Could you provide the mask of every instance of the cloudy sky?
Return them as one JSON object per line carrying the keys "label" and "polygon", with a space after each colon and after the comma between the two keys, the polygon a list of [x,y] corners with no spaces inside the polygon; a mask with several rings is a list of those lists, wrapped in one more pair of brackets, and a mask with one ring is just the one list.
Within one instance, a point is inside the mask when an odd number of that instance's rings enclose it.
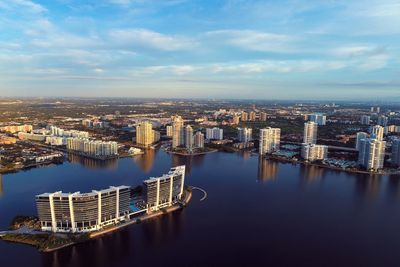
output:
{"label": "cloudy sky", "polygon": [[243,0],[94,0],[84,1],[62,0],[0,0],[0,96],[101,96],[277,99],[354,99],[377,100],[400,99],[400,0]]}

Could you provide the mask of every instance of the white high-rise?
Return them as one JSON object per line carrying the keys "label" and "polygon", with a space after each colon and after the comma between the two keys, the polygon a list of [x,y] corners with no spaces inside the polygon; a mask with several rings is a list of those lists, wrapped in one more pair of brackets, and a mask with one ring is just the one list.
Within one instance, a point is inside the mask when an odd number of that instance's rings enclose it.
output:
{"label": "white high-rise", "polygon": [[318,124],[314,122],[308,122],[304,123],[304,134],[303,143],[310,144],[316,144],[317,140],[317,132]]}
{"label": "white high-rise", "polygon": [[356,144],[355,149],[356,147],[357,151],[359,151],[359,147],[360,147],[361,140],[368,138],[368,134],[364,132],[358,132],[356,138]]}
{"label": "white high-rise", "polygon": [[363,139],[360,142],[358,161],[358,164],[362,166],[368,170],[376,171],[383,168],[384,162],[386,142],[377,139],[371,138]]}
{"label": "white high-rise", "polygon": [[389,120],[387,116],[382,115],[380,116],[379,116],[377,120],[377,124],[381,126],[387,126],[388,124],[388,120]]}
{"label": "white high-rise", "polygon": [[360,119],[360,123],[363,125],[369,125],[371,120],[370,116],[366,115],[362,115]]}
{"label": "white high-rise", "polygon": [[319,160],[323,160],[327,158],[328,152],[328,146],[324,145],[309,144],[303,143],[301,149],[301,157],[306,160],[311,162],[314,161]]}
{"label": "white high-rise", "polygon": [[279,150],[280,144],[280,136],[281,130],[282,129],[269,127],[264,129],[260,129],[260,138],[259,151],[260,155],[263,155],[267,153],[271,153],[276,151]]}
{"label": "white high-rise", "polygon": [[172,124],[173,129],[172,142],[172,147],[174,148],[184,145],[185,142],[184,137],[184,124],[183,120],[181,116],[174,116],[173,118],[172,116],[173,122],[173,126]]}
{"label": "white high-rise", "polygon": [[211,140],[211,139],[218,140],[222,140],[223,138],[223,129],[217,128],[219,127],[216,127],[212,128],[207,128],[206,131],[206,139]]}
{"label": "white high-rise", "polygon": [[379,140],[383,140],[385,128],[379,125],[376,125],[370,128],[371,139],[372,138],[374,138]]}
{"label": "white high-rise", "polygon": [[326,125],[326,116],[322,114],[318,113],[314,113],[316,114],[310,114],[309,117],[309,121],[311,121],[317,123],[319,125]]}
{"label": "white high-rise", "polygon": [[187,125],[185,131],[185,147],[188,149],[192,149],[194,144],[193,129],[190,125]]}
{"label": "white high-rise", "polygon": [[250,142],[252,139],[252,129],[250,128],[238,128],[238,140],[245,143]]}

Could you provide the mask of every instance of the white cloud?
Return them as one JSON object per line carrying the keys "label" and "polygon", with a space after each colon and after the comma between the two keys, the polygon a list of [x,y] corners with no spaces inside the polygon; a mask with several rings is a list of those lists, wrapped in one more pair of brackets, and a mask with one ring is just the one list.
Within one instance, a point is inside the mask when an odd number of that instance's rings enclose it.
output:
{"label": "white cloud", "polygon": [[24,8],[24,10],[28,12],[41,13],[47,11],[47,9],[41,5],[36,3],[32,1],[26,0],[11,0],[10,3],[19,8]]}

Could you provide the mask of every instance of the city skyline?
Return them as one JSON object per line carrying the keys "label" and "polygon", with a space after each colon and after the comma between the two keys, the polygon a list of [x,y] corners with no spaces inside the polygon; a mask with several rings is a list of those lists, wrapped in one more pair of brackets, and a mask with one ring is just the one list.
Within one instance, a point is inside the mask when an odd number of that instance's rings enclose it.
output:
{"label": "city skyline", "polygon": [[116,0],[79,3],[68,1],[43,1],[13,0],[0,4],[0,28],[4,34],[0,37],[0,91],[3,96],[70,96],[131,97],[265,99],[301,99],[322,100],[327,98],[365,100],[400,100],[396,95],[400,81],[398,77],[399,58],[398,35],[399,2],[392,0],[381,1],[371,0],[360,2],[337,1],[324,3],[317,1],[277,3],[273,1],[176,1],[140,1]]}

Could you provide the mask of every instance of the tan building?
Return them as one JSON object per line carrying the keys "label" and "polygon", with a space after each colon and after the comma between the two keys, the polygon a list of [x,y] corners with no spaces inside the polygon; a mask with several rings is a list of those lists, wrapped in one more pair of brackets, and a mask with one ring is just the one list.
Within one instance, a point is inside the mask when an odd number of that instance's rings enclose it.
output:
{"label": "tan building", "polygon": [[147,146],[152,145],[150,144],[154,143],[154,133],[152,128],[152,124],[148,122],[141,122],[136,128],[136,142],[138,145]]}
{"label": "tan building", "polygon": [[15,144],[16,142],[16,138],[12,137],[2,136],[0,136],[0,145],[8,145]]}

